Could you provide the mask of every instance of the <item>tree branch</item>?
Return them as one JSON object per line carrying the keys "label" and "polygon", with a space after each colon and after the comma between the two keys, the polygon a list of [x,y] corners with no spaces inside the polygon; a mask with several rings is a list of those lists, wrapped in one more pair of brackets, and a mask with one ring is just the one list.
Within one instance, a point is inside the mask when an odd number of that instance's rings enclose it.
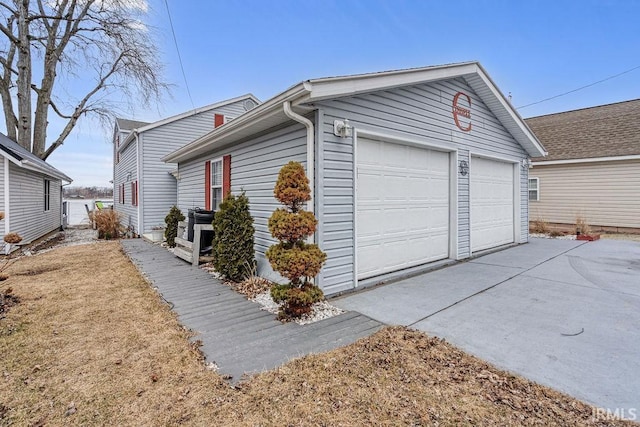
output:
{"label": "tree branch", "polygon": [[41,157],[45,161],[52,152],[64,143],[64,141],[76,125],[77,121],[81,115],[86,113],[85,107],[90,98],[103,88],[104,88],[106,81],[118,70],[119,66],[125,54],[121,54],[114,62],[109,71],[102,76],[94,88],[88,93],[85,96],[78,104],[74,112],[64,128],[54,143],[46,149],[44,153]]}
{"label": "tree branch", "polygon": [[50,105],[56,114],[60,117],[66,119],[70,119],[73,117],[70,115],[66,115],[62,113],[52,99],[51,101],[50,99]]}

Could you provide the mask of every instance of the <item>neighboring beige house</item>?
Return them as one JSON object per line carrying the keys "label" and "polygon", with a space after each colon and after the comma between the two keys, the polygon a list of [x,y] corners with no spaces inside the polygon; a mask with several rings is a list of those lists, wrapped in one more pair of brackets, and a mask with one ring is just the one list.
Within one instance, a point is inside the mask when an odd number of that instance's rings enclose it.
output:
{"label": "neighboring beige house", "polygon": [[582,216],[592,228],[611,231],[627,231],[640,232],[640,99],[530,118],[525,120],[548,152],[548,156],[541,158],[533,158],[529,178],[529,206],[530,220],[540,219],[553,224],[574,225],[578,216]]}

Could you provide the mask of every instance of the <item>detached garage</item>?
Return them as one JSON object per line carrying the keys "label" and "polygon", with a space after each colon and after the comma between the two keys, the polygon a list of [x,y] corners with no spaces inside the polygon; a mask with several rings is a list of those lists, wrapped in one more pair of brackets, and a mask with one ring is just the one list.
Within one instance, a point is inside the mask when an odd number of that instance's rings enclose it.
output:
{"label": "detached garage", "polygon": [[178,205],[182,210],[214,200],[210,163],[225,157],[229,161],[220,166],[232,192],[245,191],[250,200],[256,228],[256,251],[260,274],[278,280],[263,254],[273,242],[267,228],[267,219],[278,204],[272,194],[279,169],[290,160],[300,161],[305,167],[313,188],[313,198],[308,207],[320,221],[315,240],[328,255],[327,263],[316,281],[328,295],[385,280],[427,267],[435,261],[464,259],[482,251],[510,244],[527,242],[528,233],[528,161],[530,157],[545,155],[543,147],[477,62],[304,81],[167,156],[163,160],[178,164]]}

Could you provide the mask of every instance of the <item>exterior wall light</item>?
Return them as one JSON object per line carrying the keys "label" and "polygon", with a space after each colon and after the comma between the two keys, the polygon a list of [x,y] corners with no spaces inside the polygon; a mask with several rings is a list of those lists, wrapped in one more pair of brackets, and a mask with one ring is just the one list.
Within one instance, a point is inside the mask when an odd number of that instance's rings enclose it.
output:
{"label": "exterior wall light", "polygon": [[339,120],[334,120],[334,135],[344,138],[353,137],[353,126],[350,125],[348,119],[344,119],[343,121]]}

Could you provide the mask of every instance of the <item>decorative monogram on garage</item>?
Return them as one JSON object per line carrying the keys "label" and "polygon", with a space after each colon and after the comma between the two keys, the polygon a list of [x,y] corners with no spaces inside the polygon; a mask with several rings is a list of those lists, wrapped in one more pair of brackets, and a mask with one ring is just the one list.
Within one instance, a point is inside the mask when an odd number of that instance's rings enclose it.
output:
{"label": "decorative monogram on garage", "polygon": [[465,132],[469,132],[472,128],[471,119],[471,101],[470,97],[466,94],[462,92],[457,92],[453,99],[452,108],[452,112],[455,123],[457,127],[461,130]]}

